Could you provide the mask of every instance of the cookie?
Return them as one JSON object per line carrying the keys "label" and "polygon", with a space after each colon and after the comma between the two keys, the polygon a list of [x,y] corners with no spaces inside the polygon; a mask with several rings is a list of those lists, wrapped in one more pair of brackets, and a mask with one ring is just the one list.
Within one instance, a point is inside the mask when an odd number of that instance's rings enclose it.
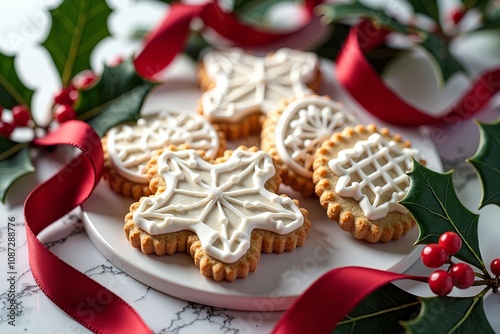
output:
{"label": "cookie", "polygon": [[154,150],[164,148],[169,145],[187,145],[194,149],[202,151],[209,156],[214,158],[222,154],[226,145],[223,133],[201,116],[195,113],[176,111],[162,111],[162,112],[139,119],[135,125],[126,124],[117,126],[109,130],[102,140],[104,152],[104,177],[115,192],[131,197],[136,200],[143,196],[147,196],[151,194],[149,187],[149,181],[146,175],[146,165]]}
{"label": "cookie", "polygon": [[204,54],[198,74],[200,85],[203,91],[200,102],[200,112],[213,123],[219,125],[229,139],[241,138],[260,131],[264,115],[276,108],[280,99],[309,94],[320,85],[319,59],[317,54],[284,48],[265,56],[256,56],[237,48],[222,50],[214,50]]}
{"label": "cookie", "polygon": [[290,186],[295,190],[300,191],[304,196],[308,197],[315,194],[312,178],[313,171],[312,166],[316,149],[333,134],[341,131],[347,126],[359,123],[350,111],[341,104],[332,100],[328,96],[308,95],[281,101],[279,106],[268,114],[263,124],[261,138],[261,149],[267,152],[280,164],[283,183]]}
{"label": "cookie", "polygon": [[406,194],[410,185],[409,177],[404,173],[412,169],[412,157],[418,159],[418,151],[410,147],[410,142],[402,140],[400,135],[391,135],[387,129],[378,129],[373,125],[364,126],[359,125],[355,127],[346,127],[343,132],[332,135],[330,139],[326,140],[316,152],[313,167],[313,181],[316,185],[315,190],[320,199],[321,205],[327,210],[327,214],[330,219],[336,221],[342,229],[353,234],[358,239],[362,239],[372,243],[379,242],[386,242],[399,238],[416,225],[412,216],[405,207],[398,203]]}
{"label": "cookie", "polygon": [[124,231],[132,246],[140,249],[144,254],[172,255],[178,252],[185,252],[191,255],[203,276],[210,277],[217,281],[225,280],[231,282],[238,278],[243,278],[256,269],[261,253],[282,253],[302,246],[311,227],[306,210],[299,207],[298,201],[276,194],[280,182],[279,171],[268,154],[255,148],[247,149],[241,147],[233,151],[226,151],[223,156],[215,160],[201,157],[195,150],[173,150],[158,151],[149,163],[148,174],[151,178],[151,189],[155,190],[155,194],[131,205],[130,211],[125,218]]}

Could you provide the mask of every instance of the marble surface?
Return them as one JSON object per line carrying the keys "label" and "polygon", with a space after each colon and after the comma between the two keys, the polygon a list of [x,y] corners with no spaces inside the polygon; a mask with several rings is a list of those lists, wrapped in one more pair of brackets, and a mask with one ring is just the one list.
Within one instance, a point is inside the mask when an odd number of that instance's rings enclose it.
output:
{"label": "marble surface", "polygon": [[[153,289],[137,281],[118,269],[99,253],[88,237],[83,227],[80,208],[75,210],[42,233],[39,237],[51,251],[76,268],[119,295],[135,309],[156,333],[268,333],[272,328],[283,312],[246,312],[212,307],[177,299]],[[15,184],[5,204],[0,204],[0,333],[85,333],[89,332],[59,309],[47,298],[36,284],[30,272],[22,207],[24,199],[31,189],[50,175],[62,164],[67,153],[63,148],[54,152],[43,151],[33,158],[38,168],[35,174],[24,177]],[[0,3],[0,37],[0,50],[8,54],[19,54],[19,65],[31,72],[21,74],[37,90],[36,105],[41,105],[38,117],[43,118],[43,105],[48,103],[52,92],[57,88],[57,80],[50,71],[33,65],[33,59],[40,51],[34,44],[44,39],[44,28],[47,24],[46,7],[53,7],[58,0],[25,0],[16,4]],[[469,122],[451,123],[425,129],[436,146],[445,170],[455,169],[454,180],[460,199],[473,211],[477,212],[477,204],[480,199],[480,185],[472,169],[464,160],[473,154],[479,141],[476,124]],[[131,29],[118,29],[124,20],[130,24],[132,19],[138,25],[151,25],[161,17],[156,4],[138,5],[130,1],[109,1],[117,10],[110,20],[118,37],[122,37],[120,44],[110,39],[98,50],[92,60],[93,66],[98,67],[118,53],[130,53],[137,45],[133,42],[123,42]],[[498,235],[490,232],[498,223],[499,208],[489,206],[480,211],[479,234],[482,254],[486,263],[500,256],[500,249],[497,242]],[[498,296],[490,293],[485,300],[485,311],[495,331],[500,332],[500,302]],[[479,118],[485,120],[492,120],[500,117],[500,102],[497,97]],[[15,231],[15,267],[9,268],[8,241],[9,227]],[[450,88],[446,93],[449,97],[443,97],[444,92],[436,93],[436,104],[443,108],[453,100],[459,90]],[[429,274],[428,270],[418,261],[406,272],[416,274]],[[410,283],[401,283],[403,287],[413,292],[425,294],[425,289]],[[17,21],[4,14],[9,11],[21,17]],[[142,6],[144,15],[131,15],[139,10],[133,6]],[[15,312],[10,314],[10,299],[14,300]],[[393,85],[404,78],[394,76]],[[417,99],[418,94],[407,99]],[[33,77],[44,78],[37,81]],[[14,319],[15,326],[9,324]]]}

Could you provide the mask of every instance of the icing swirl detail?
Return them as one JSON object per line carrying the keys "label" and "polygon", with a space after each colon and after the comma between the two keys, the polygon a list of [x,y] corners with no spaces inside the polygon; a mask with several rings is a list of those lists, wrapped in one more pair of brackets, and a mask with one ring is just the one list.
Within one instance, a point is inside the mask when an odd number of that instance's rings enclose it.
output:
{"label": "icing swirl detail", "polygon": [[234,48],[222,51],[211,51],[204,55],[203,62],[207,74],[211,80],[215,82],[215,87],[203,93],[201,100],[204,114],[213,121],[236,122],[260,111],[267,113],[275,108],[281,99],[296,96],[301,96],[312,93],[306,84],[314,79],[319,61],[316,54],[298,51],[286,48],[280,49],[274,53],[264,57],[253,56],[240,49]]}
{"label": "icing swirl detail", "polygon": [[320,146],[322,142],[328,138],[334,133],[342,130],[345,126],[357,123],[356,119],[344,109],[343,105],[326,97],[316,96],[307,96],[291,102],[285,109],[281,115],[276,125],[275,138],[276,147],[279,155],[283,162],[299,175],[308,178],[312,178],[312,166],[316,149]]}
{"label": "icing swirl detail", "polygon": [[339,177],[335,190],[339,195],[357,200],[366,217],[371,220],[376,220],[384,217],[390,212],[395,211],[407,214],[407,209],[397,202],[406,195],[410,184],[409,178],[405,173],[412,168],[412,157],[418,158],[418,150],[411,148],[400,149],[396,141],[388,141],[378,133],[374,133],[365,140],[357,142],[354,147],[340,151],[338,157],[329,161],[329,168]]}
{"label": "icing swirl detail", "polygon": [[107,148],[112,166],[123,177],[136,183],[149,183],[145,173],[147,164],[153,151],[171,145],[187,144],[192,148],[206,151],[208,156],[215,158],[219,150],[220,145],[219,134],[207,120],[201,116],[192,112],[170,111],[162,111],[160,113],[139,119],[135,125],[124,124],[112,128],[108,133]]}
{"label": "icing swirl detail", "polygon": [[225,163],[211,164],[202,159],[194,150],[166,151],[158,158],[158,173],[165,179],[167,186],[166,191],[153,197],[143,198],[133,218],[138,227],[153,235],[189,230],[197,234],[206,253],[211,256],[225,263],[235,262],[249,250],[252,230],[257,229],[270,231],[281,235],[289,233],[302,226],[304,219],[299,209],[290,198],[277,195],[265,189],[266,182],[275,175],[275,169],[271,157],[263,151],[251,152],[237,149]]}

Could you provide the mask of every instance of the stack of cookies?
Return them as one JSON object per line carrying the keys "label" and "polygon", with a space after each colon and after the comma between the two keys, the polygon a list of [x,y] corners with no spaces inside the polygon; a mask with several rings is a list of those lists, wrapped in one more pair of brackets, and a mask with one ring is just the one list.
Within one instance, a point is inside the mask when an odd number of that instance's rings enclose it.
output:
{"label": "stack of cookies", "polygon": [[[256,56],[239,49],[211,50],[204,54],[199,66],[198,77],[202,92],[198,113],[164,112],[139,120],[136,124],[122,125],[112,129],[103,139],[105,154],[105,177],[114,191],[135,200],[125,218],[125,233],[132,246],[138,248],[145,254],[172,255],[178,252],[189,253],[202,274],[217,280],[234,281],[256,270],[261,253],[285,253],[303,245],[314,221],[309,221],[307,209],[301,207],[297,198],[316,197],[330,219],[355,237],[373,243],[398,239],[416,225],[410,213],[398,203],[405,195],[409,187],[407,172],[412,168],[412,158],[418,159],[418,152],[399,136],[390,134],[388,130],[360,124],[357,117],[340,103],[317,93],[321,84],[320,61],[315,54],[284,48],[264,56]],[[259,135],[260,145],[249,147],[241,146],[229,151],[225,148],[254,135]],[[296,194],[295,199],[279,194],[280,184],[290,186]]]}

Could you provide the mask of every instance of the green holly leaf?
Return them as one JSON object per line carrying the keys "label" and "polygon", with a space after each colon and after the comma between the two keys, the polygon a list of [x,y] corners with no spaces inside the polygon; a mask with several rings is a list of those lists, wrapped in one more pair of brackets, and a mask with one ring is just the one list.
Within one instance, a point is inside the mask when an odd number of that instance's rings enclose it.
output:
{"label": "green holly leaf", "polygon": [[391,284],[388,284],[377,290],[372,293],[358,304],[354,310],[349,313],[344,320],[338,323],[334,333],[371,333],[376,328],[378,333],[397,333],[402,332],[402,328],[399,323],[399,320],[407,320],[412,318],[418,313],[420,306],[420,300],[413,295]]}
{"label": "green holly leaf", "polygon": [[427,51],[430,56],[431,62],[434,68],[434,73],[436,74],[436,78],[439,85],[443,86],[443,82],[448,81],[455,73],[465,72],[465,70],[455,57],[450,52],[448,42],[441,38],[433,34],[425,32],[420,33],[421,38],[420,45]]}
{"label": "green holly leaf", "polygon": [[385,11],[381,9],[376,9],[369,7],[358,1],[354,1],[356,2],[348,3],[331,4],[319,5],[317,8],[317,12],[323,15],[322,22],[328,23],[344,19],[360,17],[372,20],[377,24],[383,27],[405,34],[409,33],[409,28],[387,15]]}
{"label": "green holly leaf", "polygon": [[17,105],[23,105],[30,106],[32,97],[34,91],[26,87],[19,78],[15,70],[15,64],[14,62],[15,58],[4,55],[0,52],[0,106],[10,109]]}
{"label": "green holly leaf", "polygon": [[34,171],[34,167],[32,163],[29,151],[28,143],[18,143],[0,136],[0,198],[3,203],[8,191],[14,182],[23,176]]}
{"label": "green holly leaf", "polygon": [[407,333],[440,333],[476,333],[478,334],[495,333],[488,321],[484,312],[483,301],[483,297],[481,294],[477,296],[464,298],[446,297],[422,298],[422,307],[418,316],[414,319],[407,321],[402,321],[401,324]]}
{"label": "green holly leaf", "polygon": [[432,171],[428,169],[416,161],[414,161],[413,170],[408,173],[411,180],[410,190],[400,203],[408,209],[415,219],[418,225],[420,233],[416,243],[421,244],[437,243],[440,236],[447,231],[452,231],[457,233],[461,238],[463,243],[459,252],[455,254],[456,257],[475,266],[485,272],[484,265],[480,252],[477,229],[479,216],[469,211],[459,200],[454,189],[452,179],[452,172],[443,174]]}
{"label": "green holly leaf", "polygon": [[64,0],[60,6],[50,11],[52,22],[51,29],[47,38],[42,45],[48,50],[59,73],[63,87],[67,87],[74,76],[84,70],[90,69],[90,59],[91,53],[95,46],[103,39],[110,35],[107,25],[107,20],[111,10],[105,0],[82,0],[78,1],[70,0]]}
{"label": "green holly leaf", "polygon": [[478,123],[480,130],[481,137],[478,149],[474,156],[468,160],[473,166],[477,173],[482,184],[483,194],[480,206],[481,208],[489,204],[494,204],[500,207],[500,184],[496,181],[500,180],[500,119],[495,122],[490,124],[482,123]]}
{"label": "green holly leaf", "polygon": [[408,2],[413,8],[415,13],[417,13],[425,15],[431,18],[436,22],[439,23],[440,21],[438,4],[436,0],[408,0]]}
{"label": "green holly leaf", "polygon": [[101,137],[112,127],[118,124],[130,121],[136,121],[140,116],[140,110],[148,93],[157,84],[142,79],[136,72],[133,62],[130,59],[117,66],[113,67],[105,66],[102,75],[96,84],[87,90],[81,91],[75,109],[78,115],[78,118],[87,122],[93,127]]}

